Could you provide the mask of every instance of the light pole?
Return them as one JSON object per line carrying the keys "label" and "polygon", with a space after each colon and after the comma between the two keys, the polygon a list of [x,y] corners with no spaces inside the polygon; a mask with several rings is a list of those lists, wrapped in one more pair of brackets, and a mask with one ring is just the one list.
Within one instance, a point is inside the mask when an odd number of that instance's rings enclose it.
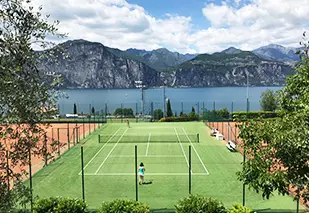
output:
{"label": "light pole", "polygon": [[166,101],[165,88],[165,84],[163,87],[163,98],[164,112],[164,117],[166,117]]}
{"label": "light pole", "polygon": [[135,85],[136,87],[141,89],[141,102],[142,116],[144,120],[144,88],[146,87],[143,83],[142,81],[135,81]]}

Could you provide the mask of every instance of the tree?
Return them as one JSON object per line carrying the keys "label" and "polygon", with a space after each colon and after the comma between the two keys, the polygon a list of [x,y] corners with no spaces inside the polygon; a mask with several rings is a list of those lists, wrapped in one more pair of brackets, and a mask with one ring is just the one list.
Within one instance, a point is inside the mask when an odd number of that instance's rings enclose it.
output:
{"label": "tree", "polygon": [[73,114],[77,114],[77,107],[75,103],[74,102],[73,110]]}
{"label": "tree", "polygon": [[[30,4],[30,0],[11,0],[9,1],[0,1],[0,15],[1,19],[0,36],[0,112],[1,122],[6,124],[1,126],[0,131],[0,212],[9,212],[17,203],[22,204],[32,198],[28,188],[23,185],[22,180],[25,176],[27,167],[30,163],[28,155],[32,153],[37,156],[46,157],[49,155],[51,150],[44,146],[42,148],[42,139],[46,133],[46,128],[49,126],[44,124],[37,125],[45,119],[55,114],[55,111],[50,109],[55,108],[55,98],[59,95],[55,94],[55,90],[59,82],[56,76],[52,75],[46,75],[48,70],[43,71],[39,69],[39,63],[45,60],[57,60],[57,56],[62,57],[62,52],[61,48],[56,48],[46,49],[54,45],[43,40],[48,36],[62,36],[57,33],[57,21],[50,25],[47,17],[43,17],[41,13],[42,8],[33,8]],[[36,52],[32,49],[33,45],[39,46],[41,49],[47,51]],[[19,167],[23,170],[14,170],[15,167]],[[7,165],[7,158],[11,159]],[[10,143],[13,139],[15,143]]]}
{"label": "tree", "polygon": [[93,114],[95,114],[95,108],[93,106],[91,109],[91,114],[95,115]]}
{"label": "tree", "polygon": [[171,103],[169,98],[168,100],[167,105],[167,117],[172,117],[173,115],[171,107]]}
{"label": "tree", "polygon": [[261,96],[260,105],[262,110],[267,111],[275,111],[278,107],[278,100],[277,96],[275,92],[269,89],[268,89],[262,93]]}
{"label": "tree", "polygon": [[195,110],[193,106],[191,112],[193,112],[195,115]]}
{"label": "tree", "polygon": [[243,147],[247,154],[247,158],[242,171],[238,173],[238,178],[250,187],[258,192],[262,192],[263,197],[269,198],[272,193],[277,191],[281,194],[288,194],[291,187],[295,189],[296,193],[296,198],[302,197],[306,203],[309,199],[309,192],[308,194],[309,180],[308,176],[309,170],[308,164],[309,148],[308,142],[309,132],[309,82],[309,71],[308,46],[305,46],[305,50],[303,53],[301,62],[297,67],[295,75],[287,78],[287,84],[279,93],[280,109],[279,113],[280,117],[269,119],[249,120],[240,125],[240,137],[243,141]]}
{"label": "tree", "polygon": [[159,119],[163,118],[163,111],[161,109],[158,109],[154,110],[153,114],[153,118],[156,120],[161,120]]}

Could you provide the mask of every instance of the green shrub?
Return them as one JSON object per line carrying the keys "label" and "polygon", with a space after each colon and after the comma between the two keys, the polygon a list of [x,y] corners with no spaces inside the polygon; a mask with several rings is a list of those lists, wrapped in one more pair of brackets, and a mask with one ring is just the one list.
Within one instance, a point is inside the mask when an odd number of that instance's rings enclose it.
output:
{"label": "green shrub", "polygon": [[78,213],[82,213],[87,212],[87,207],[86,203],[78,199],[65,198],[61,197],[49,197],[51,198],[40,199],[35,202],[34,207],[34,212],[39,213],[72,213],[70,212]]}
{"label": "green shrub", "polygon": [[229,120],[230,118],[230,114],[228,110],[226,109],[228,108],[222,108],[224,109],[216,110],[205,110],[203,113],[204,120],[211,121],[220,121]]}
{"label": "green shrub", "polygon": [[130,117],[134,117],[134,113],[132,108],[117,108],[113,114],[113,115],[118,116]]}
{"label": "green shrub", "polygon": [[228,213],[254,213],[254,211],[246,207],[239,204],[234,204],[232,209],[229,210]]}
{"label": "green shrub", "polygon": [[157,109],[153,111],[153,116],[154,120],[160,120],[163,116],[163,111],[161,109]]}
{"label": "green shrub", "polygon": [[222,203],[215,199],[211,198],[204,197],[199,195],[190,195],[189,197],[182,199],[175,205],[176,211],[176,213],[189,213],[187,212],[194,213],[201,213],[199,212],[208,213],[225,213],[227,212],[225,208]]}
{"label": "green shrub", "polygon": [[198,121],[198,115],[190,116],[188,116],[186,115],[184,113],[182,117],[170,117],[162,118],[158,121],[161,122],[179,122],[194,121]]}
{"label": "green shrub", "polygon": [[103,202],[102,206],[99,210],[99,213],[142,213],[149,213],[150,211],[150,209],[148,205],[136,201],[120,199],[115,200],[110,202]]}
{"label": "green shrub", "polygon": [[234,112],[232,113],[232,117],[234,121],[244,121],[248,119],[253,119],[264,118],[262,119],[269,118],[274,118],[279,117],[279,114],[276,112],[263,111],[259,111],[245,112],[239,111],[241,112]]}

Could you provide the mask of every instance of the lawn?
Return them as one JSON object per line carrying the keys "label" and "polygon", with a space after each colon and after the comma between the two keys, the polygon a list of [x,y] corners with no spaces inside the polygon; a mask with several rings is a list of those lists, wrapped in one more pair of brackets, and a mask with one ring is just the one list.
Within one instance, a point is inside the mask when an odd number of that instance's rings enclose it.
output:
{"label": "lawn", "polygon": [[[148,203],[152,209],[172,209],[179,199],[189,195],[188,179],[189,147],[191,145],[192,175],[192,193],[216,198],[222,201],[227,208],[231,207],[233,203],[242,203],[242,183],[238,181],[235,173],[241,169],[242,154],[238,153],[232,153],[225,147],[225,143],[209,136],[209,130],[202,122],[190,122],[186,123],[131,123],[131,128],[127,128],[125,123],[109,124],[105,125],[81,142],[84,150],[85,198],[90,208],[98,208],[102,202],[120,198],[135,199],[135,163],[134,153],[136,144],[138,149],[138,163],[144,162],[146,170],[145,181],[152,181],[152,184],[139,186],[138,191],[139,201]],[[33,178],[34,194],[41,197],[58,196],[65,196],[81,198],[81,165],[80,146],[75,146],[59,159],[35,174]],[[268,200],[263,200],[261,195],[246,189],[246,205],[260,212],[295,212],[296,204],[291,197],[274,195]],[[199,143],[195,138],[199,133]],[[97,138],[100,134],[100,144]]]}

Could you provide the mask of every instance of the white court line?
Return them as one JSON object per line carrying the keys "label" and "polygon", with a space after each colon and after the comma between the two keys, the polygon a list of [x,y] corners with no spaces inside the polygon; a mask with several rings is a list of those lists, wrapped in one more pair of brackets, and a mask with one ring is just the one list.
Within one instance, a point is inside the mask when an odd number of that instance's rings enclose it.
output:
{"label": "white court line", "polygon": [[[88,166],[95,158],[104,148],[113,137],[119,132],[120,128],[112,135],[113,136],[109,138],[109,139],[101,148],[91,159],[84,167],[83,170],[85,170]],[[78,173],[80,174],[83,172],[81,171]]]}
{"label": "white court line", "polygon": [[184,129],[183,127],[182,129],[189,141],[192,146],[192,147],[201,163],[206,173],[209,174],[209,173],[201,158],[195,148],[193,144],[192,143],[191,139],[188,137],[187,133]]}
{"label": "white court line", "polygon": [[151,133],[149,133],[148,142],[146,150],[146,152],[145,156],[149,155],[148,154],[149,147],[151,135]]}
{"label": "white court line", "polygon": [[[180,139],[177,131],[175,127],[174,130],[178,139],[178,141],[182,150],[184,156],[187,164],[189,168],[189,163],[184,150]],[[192,174],[192,170],[191,168],[191,172]]]}
{"label": "white court line", "polygon": [[[182,159],[183,155],[148,155],[145,157],[153,158],[160,157],[165,158],[163,157],[170,158],[181,157]],[[113,155],[109,157],[111,158],[115,158],[130,157],[136,157],[133,155]],[[146,156],[138,155],[138,157],[144,157]]]}
{"label": "white court line", "polygon": [[98,172],[106,161],[111,154],[118,144],[119,142],[127,131],[128,130],[127,128],[118,140],[117,142],[113,147],[104,160],[100,165],[98,169],[96,170],[95,174],[99,173]]}
{"label": "white court line", "polygon": [[[96,174],[86,173],[85,176],[135,176],[135,173],[98,173]],[[151,176],[188,176],[188,173],[146,173],[147,177],[148,175]],[[191,175],[200,176],[206,176],[209,174],[203,173],[195,173]]]}

